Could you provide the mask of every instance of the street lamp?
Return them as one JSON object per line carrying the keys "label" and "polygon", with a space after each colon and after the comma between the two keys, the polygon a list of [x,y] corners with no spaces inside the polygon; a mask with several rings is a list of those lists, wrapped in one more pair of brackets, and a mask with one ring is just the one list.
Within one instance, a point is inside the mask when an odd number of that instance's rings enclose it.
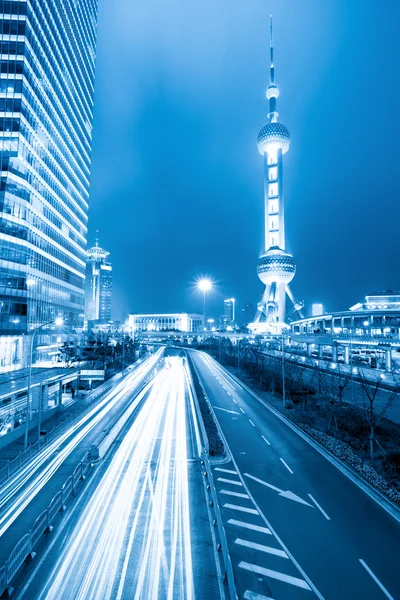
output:
{"label": "street lamp", "polygon": [[212,288],[212,281],[208,278],[203,278],[198,281],[197,286],[200,291],[203,292],[203,310],[204,326],[206,323],[206,293],[210,291]]}
{"label": "street lamp", "polygon": [[[26,410],[26,422],[25,427],[24,448],[26,451],[28,444],[29,422],[30,407],[31,393],[31,388],[32,366],[33,354],[34,340],[37,333],[44,328],[49,326],[54,325],[58,327],[62,326],[64,322],[61,317],[57,317],[55,321],[51,321],[43,324],[39,326],[31,332],[30,347],[28,374],[27,401]],[[38,439],[40,439],[41,420],[41,413],[42,403],[39,397],[39,410],[38,435]]]}

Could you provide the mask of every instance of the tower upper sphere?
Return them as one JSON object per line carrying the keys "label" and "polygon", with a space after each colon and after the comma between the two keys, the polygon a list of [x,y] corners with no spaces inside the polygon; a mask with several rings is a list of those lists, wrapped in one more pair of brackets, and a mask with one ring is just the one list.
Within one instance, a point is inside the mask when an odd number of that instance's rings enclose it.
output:
{"label": "tower upper sphere", "polygon": [[272,122],[265,125],[258,134],[257,141],[259,151],[262,155],[263,153],[276,151],[281,148],[284,155],[289,150],[290,142],[290,133],[286,126],[278,122]]}

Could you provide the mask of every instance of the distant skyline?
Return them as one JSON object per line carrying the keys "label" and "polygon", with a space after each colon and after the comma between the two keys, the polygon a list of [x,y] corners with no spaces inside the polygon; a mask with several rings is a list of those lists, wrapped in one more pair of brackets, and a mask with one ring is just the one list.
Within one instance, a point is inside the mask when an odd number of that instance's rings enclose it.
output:
{"label": "distant skyline", "polygon": [[205,2],[190,5],[182,0],[171,0],[167,5],[159,0],[114,0],[111,12],[100,2],[89,233],[89,246],[100,229],[100,244],[109,251],[114,270],[113,302],[115,319],[125,312],[202,311],[202,298],[192,285],[198,276],[207,274],[217,281],[216,291],[209,296],[209,311],[215,315],[222,313],[224,298],[237,297],[239,307],[250,301],[255,306],[263,289],[254,270],[263,242],[263,167],[255,139],[267,116],[269,14],[274,16],[276,78],[281,91],[279,107],[281,118],[292,134],[291,150],[285,161],[285,189],[287,248],[296,256],[297,272],[292,289],[309,306],[320,301],[328,311],[348,308],[373,289],[400,288],[397,261],[400,210],[396,136],[400,123],[397,105],[399,38],[397,31],[400,6],[393,2],[384,9],[372,0],[326,3],[315,0],[256,0],[250,8],[237,1]]}

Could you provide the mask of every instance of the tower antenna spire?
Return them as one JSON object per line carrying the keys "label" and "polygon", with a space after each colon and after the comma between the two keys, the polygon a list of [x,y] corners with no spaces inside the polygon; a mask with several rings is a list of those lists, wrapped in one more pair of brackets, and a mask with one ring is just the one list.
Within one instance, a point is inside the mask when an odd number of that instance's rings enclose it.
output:
{"label": "tower antenna spire", "polygon": [[99,245],[99,230],[97,229],[96,231],[95,246],[98,247]]}
{"label": "tower antenna spire", "polygon": [[270,17],[270,78],[269,85],[267,89],[266,96],[269,102],[269,112],[268,117],[271,123],[277,122],[279,114],[276,109],[276,103],[279,96],[279,90],[275,82],[274,52],[273,41],[273,27],[272,14]]}

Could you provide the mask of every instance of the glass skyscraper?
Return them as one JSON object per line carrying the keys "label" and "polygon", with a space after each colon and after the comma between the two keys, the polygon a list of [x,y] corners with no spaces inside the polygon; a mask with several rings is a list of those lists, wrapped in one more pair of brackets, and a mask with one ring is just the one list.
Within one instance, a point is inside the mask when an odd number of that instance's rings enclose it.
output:
{"label": "glass skyscraper", "polygon": [[98,0],[0,0],[1,52],[0,109],[0,151],[1,173],[0,208],[0,367],[15,366],[21,361],[23,336],[36,327],[61,315],[71,327],[83,327],[89,183],[91,154],[97,15]]}

